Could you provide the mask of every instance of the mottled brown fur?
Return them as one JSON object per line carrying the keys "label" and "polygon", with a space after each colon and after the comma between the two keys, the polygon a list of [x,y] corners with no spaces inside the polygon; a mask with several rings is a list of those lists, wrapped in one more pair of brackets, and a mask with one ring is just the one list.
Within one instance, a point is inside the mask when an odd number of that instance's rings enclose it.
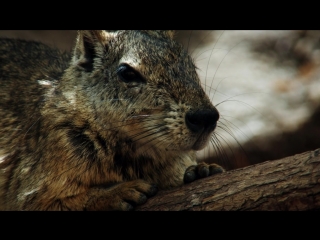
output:
{"label": "mottled brown fur", "polygon": [[[218,113],[202,89],[192,60],[181,46],[173,40],[173,31],[119,31],[111,32],[92,30],[79,32],[73,54],[64,53],[37,42],[0,38],[0,209],[7,210],[130,210],[134,205],[144,203],[147,198],[155,194],[158,188],[165,189],[174,187],[214,173],[223,171],[220,166],[202,164],[196,167],[195,151],[205,147],[212,133],[217,118],[213,120],[205,130],[196,130],[200,125],[198,112],[204,111],[203,118],[209,118],[214,114],[218,118]],[[119,66],[125,63],[134,70],[127,70],[119,71]],[[186,115],[192,123],[187,126]]]}

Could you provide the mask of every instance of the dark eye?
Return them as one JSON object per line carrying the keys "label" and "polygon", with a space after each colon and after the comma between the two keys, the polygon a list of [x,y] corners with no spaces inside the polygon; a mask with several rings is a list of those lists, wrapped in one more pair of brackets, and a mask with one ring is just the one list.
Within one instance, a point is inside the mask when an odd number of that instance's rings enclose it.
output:
{"label": "dark eye", "polygon": [[135,70],[129,66],[124,64],[125,65],[120,65],[118,69],[117,68],[117,73],[119,77],[121,80],[122,81],[126,83],[137,82],[144,82],[144,81],[140,74]]}

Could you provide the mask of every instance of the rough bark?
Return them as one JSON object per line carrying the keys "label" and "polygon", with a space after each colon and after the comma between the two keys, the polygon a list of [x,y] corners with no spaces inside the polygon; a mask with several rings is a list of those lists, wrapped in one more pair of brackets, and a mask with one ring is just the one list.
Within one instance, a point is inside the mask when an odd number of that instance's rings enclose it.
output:
{"label": "rough bark", "polygon": [[239,169],[226,172],[221,174],[198,180],[194,182],[172,190],[159,192],[155,197],[149,199],[147,203],[137,208],[137,210],[147,210],[151,211],[162,210],[179,211],[183,210],[194,211],[247,210],[320,210],[320,149],[308,152],[274,161],[269,161]]}

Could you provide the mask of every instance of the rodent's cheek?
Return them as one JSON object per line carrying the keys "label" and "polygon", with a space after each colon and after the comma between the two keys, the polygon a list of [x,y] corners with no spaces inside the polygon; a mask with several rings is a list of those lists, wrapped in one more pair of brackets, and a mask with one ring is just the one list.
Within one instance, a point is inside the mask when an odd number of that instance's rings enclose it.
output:
{"label": "rodent's cheek", "polygon": [[142,86],[140,85],[135,85],[133,86],[127,86],[126,92],[128,93],[126,94],[129,94],[131,98],[136,96],[142,93]]}
{"label": "rodent's cheek", "polygon": [[169,150],[181,150],[179,151],[191,150],[194,143],[197,139],[198,135],[191,132],[187,127],[184,121],[184,119],[179,117],[180,116],[174,116],[176,117],[171,117],[165,118],[165,124],[168,130],[167,131],[167,135],[168,135],[167,139],[168,143],[167,148]]}

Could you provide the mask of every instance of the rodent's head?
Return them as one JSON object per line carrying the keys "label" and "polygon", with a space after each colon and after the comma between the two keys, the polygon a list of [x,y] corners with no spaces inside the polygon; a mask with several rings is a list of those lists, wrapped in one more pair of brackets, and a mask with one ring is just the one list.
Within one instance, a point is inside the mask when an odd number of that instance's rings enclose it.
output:
{"label": "rodent's head", "polygon": [[181,151],[198,150],[204,148],[208,142],[219,118],[219,114],[206,95],[201,86],[194,63],[184,48],[173,39],[173,31],[104,31],[93,30],[79,32],[72,62],[70,67],[67,71],[73,71],[68,76],[75,76],[73,83],[86,101],[81,103],[82,107],[90,111],[90,124],[95,125],[100,134],[108,136],[104,132],[111,131],[124,141],[134,145],[144,151],[151,148],[166,151]]}

